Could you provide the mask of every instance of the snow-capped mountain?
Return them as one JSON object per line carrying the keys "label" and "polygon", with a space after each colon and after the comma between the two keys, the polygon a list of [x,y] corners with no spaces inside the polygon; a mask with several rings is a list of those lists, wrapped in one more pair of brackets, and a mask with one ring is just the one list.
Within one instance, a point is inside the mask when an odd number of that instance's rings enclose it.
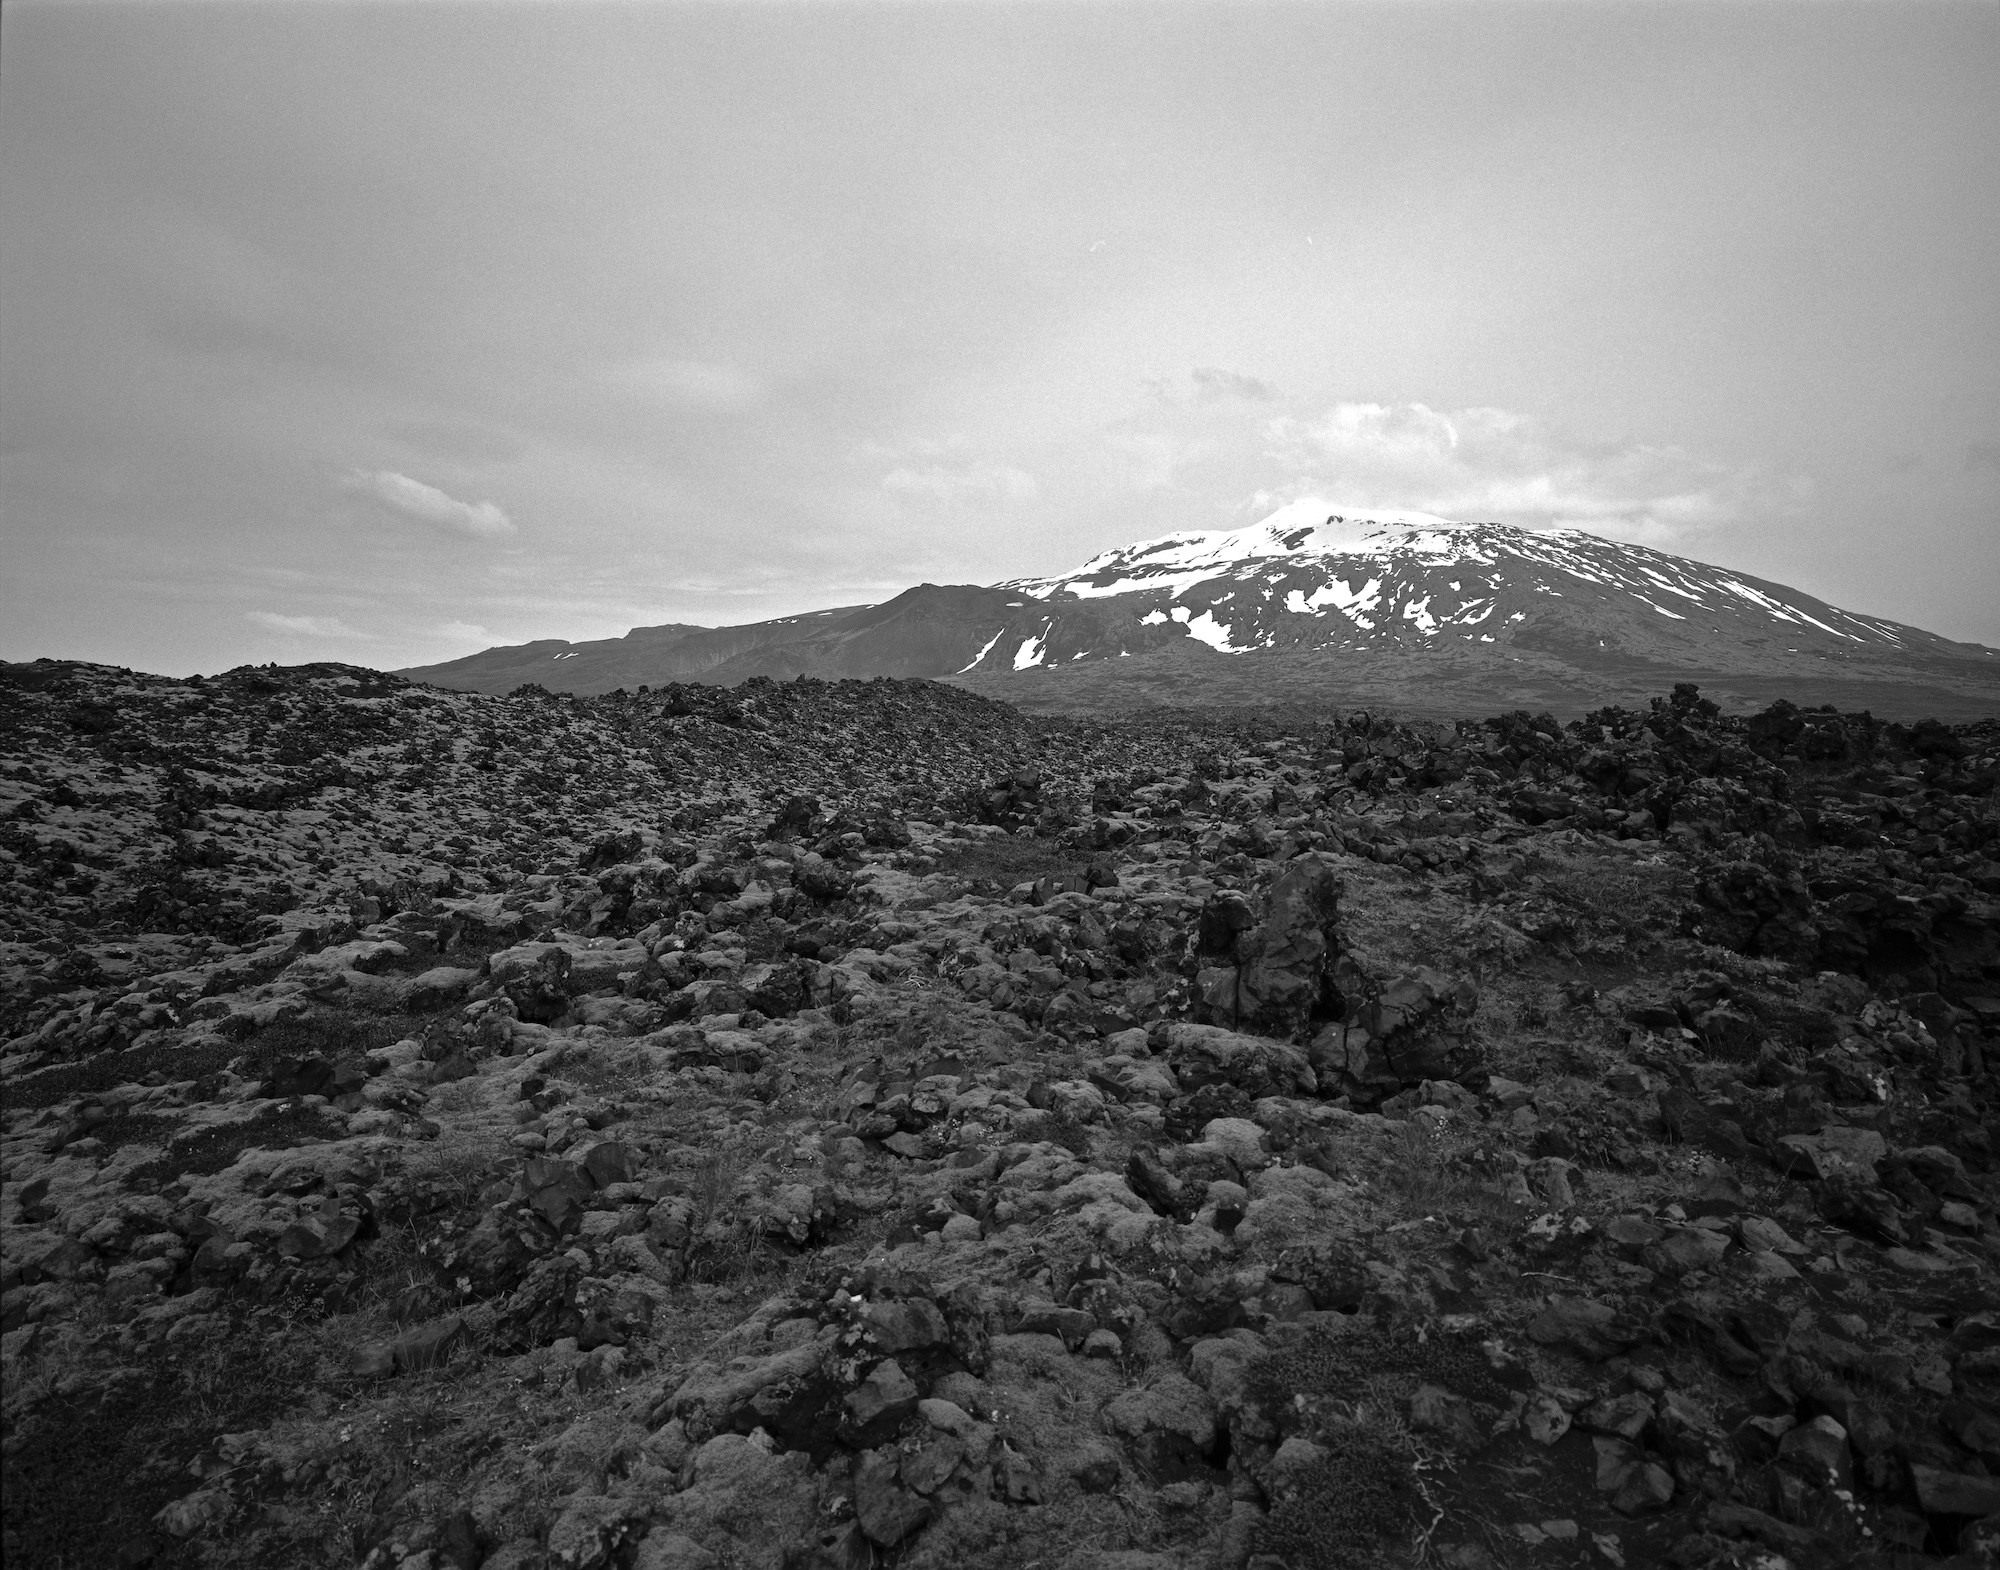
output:
{"label": "snow-capped mountain", "polygon": [[1599,648],[1651,654],[1676,646],[1714,651],[1716,639],[1762,645],[1780,639],[1789,653],[1818,642],[1899,649],[1945,641],[1887,621],[1843,611],[1785,587],[1575,529],[1537,530],[1494,523],[1457,523],[1423,514],[1303,511],[1296,504],[1247,529],[1170,535],[1105,552],[1067,575],[999,585],[1037,603],[1042,614],[1015,618],[971,669],[1023,668],[1130,652],[1180,635],[1227,655],[1286,648],[1410,648],[1452,641],[1485,644],[1584,639]]}
{"label": "snow-capped mountain", "polygon": [[753,678],[923,676],[955,680],[1035,706],[1261,701],[1274,696],[1423,707],[1530,703],[1574,711],[1632,697],[1684,677],[1725,678],[1735,694],[1941,713],[2000,712],[2000,653],[1832,606],[1785,586],[1577,530],[1456,522],[1420,513],[1291,505],[1250,528],[1172,534],[1107,551],[1063,575],[984,586],[921,584],[886,602],[733,627],[660,626],[593,643],[534,642],[402,673],[445,686],[502,692],[525,682],[586,693],[688,680],[730,684]]}

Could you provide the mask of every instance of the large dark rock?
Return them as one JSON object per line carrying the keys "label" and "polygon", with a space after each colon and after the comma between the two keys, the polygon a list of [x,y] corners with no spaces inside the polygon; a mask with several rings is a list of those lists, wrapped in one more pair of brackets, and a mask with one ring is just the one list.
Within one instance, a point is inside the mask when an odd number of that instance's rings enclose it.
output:
{"label": "large dark rock", "polygon": [[1342,958],[1334,973],[1345,1007],[1343,1017],[1323,1028],[1311,1041],[1311,1059],[1328,1093],[1346,1093],[1368,1104],[1428,1080],[1450,1080],[1469,1066],[1464,1030],[1478,1004],[1478,986],[1467,979],[1456,981],[1427,968],[1379,984],[1350,959]]}
{"label": "large dark rock", "polygon": [[1198,936],[1197,1017],[1204,1022],[1271,1035],[1299,1036],[1340,1008],[1331,970],[1338,947],[1338,920],[1342,881],[1324,861],[1309,856],[1292,861],[1274,883],[1258,914],[1241,894],[1228,890],[1211,897],[1200,914]]}
{"label": "large dark rock", "polygon": [[1701,911],[1694,924],[1698,936],[1745,954],[1812,964],[1818,955],[1820,933],[1813,921],[1813,895],[1798,871],[1780,871],[1749,861],[1733,861],[1713,868],[1698,882],[1696,893]]}

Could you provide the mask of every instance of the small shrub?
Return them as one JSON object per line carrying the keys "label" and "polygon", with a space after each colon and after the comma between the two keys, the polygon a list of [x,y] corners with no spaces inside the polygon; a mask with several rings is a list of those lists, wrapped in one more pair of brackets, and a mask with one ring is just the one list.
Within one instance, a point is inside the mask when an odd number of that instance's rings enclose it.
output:
{"label": "small shrub", "polygon": [[1280,1557],[1290,1570],[1350,1570],[1391,1563],[1389,1548],[1410,1533],[1422,1498],[1411,1457],[1382,1434],[1360,1425],[1322,1433],[1317,1441],[1332,1453],[1307,1471],[1297,1488],[1278,1501],[1258,1531],[1258,1551]]}
{"label": "small shrub", "polygon": [[371,1338],[367,1332],[376,1322],[403,1323],[427,1317],[445,1298],[442,1267],[443,1249],[433,1252],[426,1247],[421,1227],[416,1222],[379,1221],[379,1234],[357,1253],[356,1270],[348,1280],[339,1306],[347,1311],[327,1320],[324,1335],[330,1345],[344,1346]]}
{"label": "small shrub", "polygon": [[1214,1082],[1175,1098],[1166,1108],[1164,1126],[1165,1136],[1178,1143],[1190,1143],[1197,1139],[1200,1131],[1211,1120],[1219,1118],[1246,1118],[1252,1115],[1253,1105],[1249,1096],[1240,1087],[1224,1082]]}
{"label": "small shrub", "polygon": [[1374,1184],[1405,1218],[1471,1214],[1477,1222],[1495,1218],[1503,1213],[1491,1182],[1475,1168],[1478,1143],[1465,1135],[1429,1128],[1428,1121],[1413,1118],[1404,1123],[1396,1153]]}
{"label": "small shrub", "polygon": [[561,1071],[563,1079],[580,1091],[586,1093],[598,1093],[635,1086],[648,1081],[651,1076],[643,1061],[631,1052],[600,1051],[566,1058]]}
{"label": "small shrub", "polygon": [[416,1148],[407,1157],[406,1169],[411,1186],[438,1192],[454,1210],[478,1206],[483,1193],[497,1176],[506,1177],[514,1169],[508,1164],[515,1153],[496,1140],[450,1135],[436,1142]]}
{"label": "small shrub", "polygon": [[1067,1112],[1049,1115],[1043,1125],[1042,1137],[1079,1157],[1089,1159],[1092,1151],[1091,1135],[1087,1126]]}
{"label": "small shrub", "polygon": [[1523,1030],[1539,1030],[1548,1026],[1552,1017],[1546,994],[1537,988],[1529,992],[1516,1003],[1514,1010],[1515,1024]]}

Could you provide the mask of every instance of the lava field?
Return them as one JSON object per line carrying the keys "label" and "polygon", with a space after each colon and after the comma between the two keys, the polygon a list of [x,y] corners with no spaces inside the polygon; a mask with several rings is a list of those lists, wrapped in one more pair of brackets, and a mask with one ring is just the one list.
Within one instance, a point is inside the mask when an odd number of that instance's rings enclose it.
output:
{"label": "lava field", "polygon": [[1995,1566],[2000,1554],[2000,722],[1895,724],[1823,708],[1727,716],[1692,687],[1567,723],[1525,711],[1442,724],[1321,708],[1037,717],[932,681],[756,681],[594,695],[451,693],[349,666],[260,667],[183,680],[42,660],[0,667],[0,1347],[8,1566],[362,1566],[369,1570],[1210,1570]]}

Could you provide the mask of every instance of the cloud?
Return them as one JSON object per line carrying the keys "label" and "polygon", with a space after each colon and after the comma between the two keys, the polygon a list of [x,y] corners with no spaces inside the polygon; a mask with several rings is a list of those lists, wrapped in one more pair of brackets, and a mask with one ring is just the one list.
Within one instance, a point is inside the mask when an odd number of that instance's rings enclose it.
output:
{"label": "cloud", "polygon": [[494,634],[479,624],[458,620],[453,620],[440,625],[433,634],[440,639],[456,643],[474,643],[483,648],[494,645],[499,641]]}
{"label": "cloud", "polygon": [[915,467],[899,467],[882,478],[882,488],[907,499],[959,507],[994,507],[1033,501],[1039,493],[1034,475],[1011,465],[979,461],[962,461]]}
{"label": "cloud", "polygon": [[270,631],[292,636],[301,636],[314,638],[367,640],[372,636],[355,628],[337,617],[306,615],[292,616],[266,611],[246,612],[246,619]]}
{"label": "cloud", "polygon": [[2000,440],[1985,439],[1967,444],[1964,455],[1965,467],[1969,470],[1989,469],[2000,472]]}
{"label": "cloud", "polygon": [[344,482],[349,489],[365,494],[403,517],[475,538],[492,539],[513,534],[515,526],[507,514],[493,502],[466,503],[439,489],[394,471],[353,471]]}
{"label": "cloud", "polygon": [[1277,399],[1277,390],[1269,384],[1253,376],[1212,367],[1196,367],[1190,373],[1197,402],[1216,402],[1230,400],[1268,402]]}
{"label": "cloud", "polygon": [[658,358],[629,363],[614,373],[614,380],[630,391],[664,400],[681,407],[724,412],[745,409],[763,398],[763,388],[758,379],[732,365],[677,358]]}
{"label": "cloud", "polygon": [[1461,520],[1571,526],[1656,544],[1798,508],[1809,489],[1803,479],[1780,480],[1757,468],[1716,463],[1675,447],[1630,443],[1587,443],[1559,433],[1528,417],[1491,407],[1442,412],[1420,403],[1391,404],[1339,403],[1315,421],[1278,417],[1264,427],[1270,455],[1295,471],[1288,495],[1269,493],[1266,499],[1321,493],[1343,504],[1412,509]]}
{"label": "cloud", "polygon": [[1186,375],[1143,379],[1143,384],[1159,402],[1174,408],[1235,403],[1261,403],[1277,401],[1280,393],[1274,386],[1254,376],[1217,367],[1194,367]]}

